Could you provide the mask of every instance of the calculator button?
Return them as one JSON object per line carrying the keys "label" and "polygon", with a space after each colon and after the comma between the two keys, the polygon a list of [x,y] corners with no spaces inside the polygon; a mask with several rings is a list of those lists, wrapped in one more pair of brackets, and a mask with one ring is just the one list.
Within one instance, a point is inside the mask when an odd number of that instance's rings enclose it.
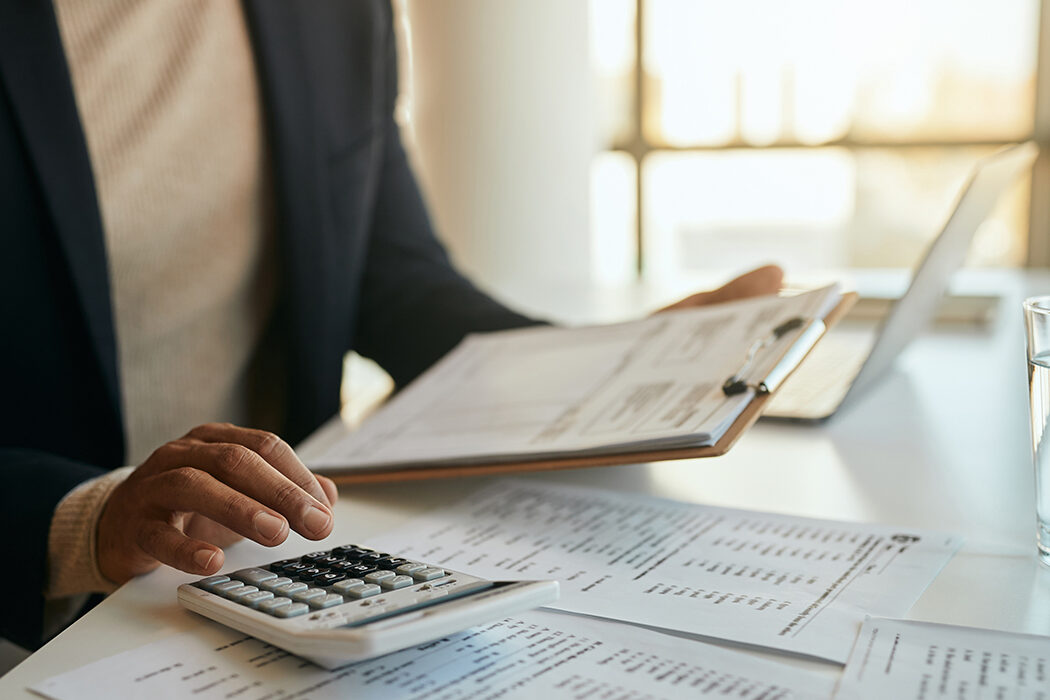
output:
{"label": "calculator button", "polygon": [[315,585],[320,586],[329,586],[338,582],[346,578],[348,574],[333,572],[327,572],[314,578]]}
{"label": "calculator button", "polygon": [[342,561],[339,557],[333,556],[326,556],[315,561],[314,564],[319,567],[330,567],[331,565]]}
{"label": "calculator button", "polygon": [[341,561],[333,564],[329,567],[333,572],[348,573],[352,573],[351,570],[353,567],[357,566],[356,562]]}
{"label": "calculator button", "polygon": [[307,584],[300,582],[293,582],[279,587],[274,590],[275,593],[284,596],[289,596],[298,592],[304,591],[308,588]]}
{"label": "calculator button", "polygon": [[374,564],[379,560],[391,557],[388,553],[371,552],[365,552],[358,557],[362,563]]}
{"label": "calculator button", "polygon": [[376,567],[366,564],[359,564],[348,568],[345,572],[352,576],[360,578],[377,570]]}
{"label": "calculator button", "polygon": [[197,582],[197,586],[206,590],[211,591],[218,585],[230,581],[230,577],[225,575],[218,575],[203,579]]}
{"label": "calculator button", "polygon": [[315,609],[323,609],[344,603],[344,599],[341,595],[333,594],[329,594],[322,597],[309,599],[308,604]]}
{"label": "calculator button", "polygon": [[407,559],[398,557],[388,557],[374,563],[384,569],[395,569],[400,566],[410,562]]}
{"label": "calculator button", "polygon": [[345,558],[355,558],[368,551],[355,545],[344,545],[333,549],[331,553],[333,555]]}
{"label": "calculator button", "polygon": [[277,578],[277,574],[260,568],[249,568],[234,572],[231,576],[247,584],[258,586],[260,583]]}
{"label": "calculator button", "polygon": [[260,590],[240,598],[237,601],[252,608],[258,609],[260,604],[265,601],[270,600],[274,598],[274,594],[269,591]]}
{"label": "calculator button", "polygon": [[445,571],[439,568],[429,567],[412,573],[411,575],[418,581],[428,581],[443,577],[447,574]]}
{"label": "calculator button", "polygon": [[235,602],[242,602],[249,595],[258,592],[258,588],[254,586],[244,586],[225,592],[223,596]]}
{"label": "calculator button", "polygon": [[333,585],[330,589],[335,593],[345,595],[348,590],[364,585],[363,579],[353,578],[341,581]]}
{"label": "calculator button", "polygon": [[385,570],[381,570],[370,573],[364,576],[364,581],[368,583],[378,583],[385,579],[395,577],[396,575],[393,571]]}
{"label": "calculator button", "polygon": [[282,586],[293,582],[290,578],[281,576],[258,584],[261,590],[275,591]]}
{"label": "calculator button", "polygon": [[231,580],[220,584],[217,584],[212,587],[212,592],[224,596],[230,591],[244,586],[243,582]]}
{"label": "calculator button", "polygon": [[276,608],[272,612],[272,614],[278,617],[285,618],[289,618],[304,614],[309,611],[309,606],[303,603],[293,603]]}
{"label": "calculator button", "polygon": [[415,582],[412,576],[404,575],[396,575],[394,576],[380,581],[381,587],[386,590],[395,590],[409,586]]}
{"label": "calculator button", "polygon": [[365,598],[380,593],[381,591],[380,587],[375,584],[363,584],[365,585],[355,587],[348,590],[344,595],[350,598]]}
{"label": "calculator button", "polygon": [[301,571],[296,575],[302,580],[307,581],[313,581],[319,576],[328,572],[328,568],[311,567]]}
{"label": "calculator button", "polygon": [[263,612],[274,614],[276,609],[291,604],[292,602],[289,598],[283,597],[274,597],[274,598],[260,602],[257,609]]}
{"label": "calculator button", "polygon": [[318,588],[309,588],[292,594],[291,598],[296,601],[301,602],[308,602],[312,599],[324,596],[328,594],[323,590]]}
{"label": "calculator button", "polygon": [[300,562],[288,564],[281,569],[283,573],[290,576],[296,576],[301,572],[311,568],[310,565]]}
{"label": "calculator button", "polygon": [[324,558],[330,555],[330,551],[324,550],[326,551],[317,551],[308,553],[302,556],[302,561],[312,563]]}
{"label": "calculator button", "polygon": [[396,567],[396,573],[410,575],[415,572],[428,568],[425,564],[414,562],[409,562]]}

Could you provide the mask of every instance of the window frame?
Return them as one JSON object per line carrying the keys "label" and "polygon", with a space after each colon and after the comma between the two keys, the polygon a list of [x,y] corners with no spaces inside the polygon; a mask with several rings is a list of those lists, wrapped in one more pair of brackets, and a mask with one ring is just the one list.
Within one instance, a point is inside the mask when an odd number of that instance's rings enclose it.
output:
{"label": "window frame", "polygon": [[[606,151],[626,153],[634,162],[636,207],[634,225],[635,273],[640,280],[645,273],[645,212],[646,202],[643,169],[646,158],[653,153],[709,152],[746,149],[753,150],[841,147],[853,151],[868,149],[899,149],[942,147],[999,147],[1017,142],[1013,140],[984,139],[906,140],[857,140],[846,137],[814,145],[787,140],[761,145],[738,141],[715,145],[677,145],[652,142],[645,134],[644,115],[646,101],[645,44],[645,8],[647,0],[635,0],[634,44],[634,65],[632,73],[632,111],[628,137],[614,142]],[[1025,267],[1050,267],[1050,21],[1049,0],[1040,0],[1033,124],[1033,128],[1027,137],[1039,146],[1040,151],[1032,171],[1029,204]]]}

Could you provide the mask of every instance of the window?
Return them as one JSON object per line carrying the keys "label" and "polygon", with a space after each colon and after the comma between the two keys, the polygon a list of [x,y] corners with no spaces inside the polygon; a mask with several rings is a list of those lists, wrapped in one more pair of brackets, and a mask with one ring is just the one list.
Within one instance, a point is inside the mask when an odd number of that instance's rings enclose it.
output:
{"label": "window", "polygon": [[[595,159],[592,177],[593,240],[597,278],[611,282],[632,275],[674,277],[709,268],[738,268],[773,260],[795,269],[841,267],[895,267],[912,265],[938,230],[974,160],[1005,144],[1036,137],[1040,0],[887,0],[877,3],[835,0],[736,0],[591,0],[592,58],[597,79],[602,137],[607,149]],[[976,235],[969,262],[974,265],[1050,264],[1038,243],[1049,236],[1030,182],[1018,183]]]}

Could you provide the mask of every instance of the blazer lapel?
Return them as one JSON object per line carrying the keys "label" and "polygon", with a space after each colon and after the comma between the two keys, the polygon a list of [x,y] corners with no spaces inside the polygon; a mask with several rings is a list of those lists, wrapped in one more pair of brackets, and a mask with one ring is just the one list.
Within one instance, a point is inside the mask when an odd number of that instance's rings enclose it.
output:
{"label": "blazer lapel", "polygon": [[320,185],[323,150],[316,122],[316,96],[311,88],[309,58],[298,3],[246,0],[244,6],[254,50],[273,166],[283,291],[279,310],[280,334],[287,353],[286,394],[288,423],[284,428],[293,438],[312,428],[315,417],[306,415],[324,380],[316,365],[313,346],[324,341],[321,337],[329,309],[326,304],[324,269],[317,266],[324,257],[324,233],[327,228]]}
{"label": "blazer lapel", "polygon": [[105,246],[90,160],[78,115],[73,89],[52,4],[45,0],[3,0],[0,4],[0,77],[7,89],[31,159],[35,166],[64,257],[75,287],[95,355],[103,376],[109,399],[121,424],[116,352]]}

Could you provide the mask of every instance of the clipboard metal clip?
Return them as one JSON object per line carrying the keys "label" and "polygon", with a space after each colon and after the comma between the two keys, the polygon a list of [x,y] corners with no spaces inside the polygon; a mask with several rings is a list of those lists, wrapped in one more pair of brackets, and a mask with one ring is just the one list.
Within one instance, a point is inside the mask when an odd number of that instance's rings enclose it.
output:
{"label": "clipboard metal clip", "polygon": [[768,337],[757,340],[751,345],[741,368],[724,382],[722,389],[725,396],[734,396],[745,392],[752,387],[760,394],[771,393],[813,346],[825,330],[825,324],[819,320],[815,320],[801,333],[799,337],[763,380],[755,384],[749,384],[747,377],[761,351],[774,344],[788,334],[805,326],[807,322],[803,317],[792,317],[775,327]]}

